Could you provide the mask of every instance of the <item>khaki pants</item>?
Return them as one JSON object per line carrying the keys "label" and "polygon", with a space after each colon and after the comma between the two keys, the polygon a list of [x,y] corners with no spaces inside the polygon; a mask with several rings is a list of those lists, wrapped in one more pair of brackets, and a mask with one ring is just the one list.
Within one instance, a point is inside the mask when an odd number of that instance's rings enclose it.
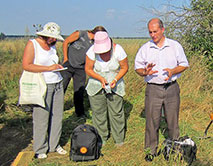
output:
{"label": "khaki pants", "polygon": [[173,139],[177,139],[179,136],[179,127],[178,123],[179,113],[180,98],[179,94],[180,92],[178,83],[174,83],[169,86],[158,85],[152,84],[147,84],[145,95],[145,111],[146,119],[145,140],[145,149],[150,148],[152,154],[156,154],[159,141],[159,132],[161,117],[162,111],[162,107],[164,110],[164,114],[168,126],[168,130],[169,138]]}
{"label": "khaki pants", "polygon": [[124,142],[125,130],[125,119],[123,103],[123,98],[114,93],[110,94],[106,94],[102,89],[99,93],[93,96],[89,96],[90,105],[92,109],[93,113],[92,114],[93,125],[95,126],[98,131],[102,139],[102,141],[106,141],[108,139],[110,130],[111,130],[112,135],[115,142],[116,143],[120,143]]}

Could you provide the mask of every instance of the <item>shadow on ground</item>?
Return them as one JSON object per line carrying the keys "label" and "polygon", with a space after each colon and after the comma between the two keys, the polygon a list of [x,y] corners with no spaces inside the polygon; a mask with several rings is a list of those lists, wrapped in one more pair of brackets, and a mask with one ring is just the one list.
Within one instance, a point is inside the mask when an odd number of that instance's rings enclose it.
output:
{"label": "shadow on ground", "polygon": [[[16,119],[12,119],[8,120],[0,118],[0,125],[4,127],[2,127],[0,130],[0,165],[3,166],[10,166],[20,151],[21,151],[27,147],[31,144],[32,136],[32,120],[30,117],[26,117],[26,118],[19,119],[21,118]],[[1,123],[6,121],[3,126],[3,124]]]}
{"label": "shadow on ground", "polygon": [[[87,117],[77,117],[75,113],[74,112],[70,114],[71,115],[64,119],[63,120],[62,133],[60,141],[60,145],[64,146],[65,145],[70,141],[71,137],[71,135],[73,131],[78,125],[83,124],[85,123],[87,118],[90,119],[92,118],[89,115],[89,111],[88,111],[90,106],[89,103],[88,97],[85,91],[84,96],[84,110]],[[72,97],[65,101],[64,108],[65,111],[69,111],[69,110],[73,109],[74,105]],[[67,91],[66,93],[68,93]]]}
{"label": "shadow on ground", "polygon": [[78,117],[74,114],[71,115],[67,118],[63,120],[62,134],[61,136],[60,145],[64,146],[65,145],[70,141],[71,137],[71,135],[73,131],[78,125],[83,124],[86,122],[86,118],[82,117]]}
{"label": "shadow on ground", "polygon": [[[73,131],[78,125],[83,124],[85,123],[87,119],[91,119],[90,120],[93,118],[89,115],[89,107],[90,109],[89,101],[87,95],[85,95],[84,99],[84,103],[86,118],[78,117],[76,117],[75,113],[72,114],[67,118],[63,120],[62,134],[60,144],[63,146],[67,144],[71,139],[71,135]],[[133,105],[129,102],[125,100],[124,99],[124,103],[125,117],[126,121],[127,121],[129,117],[133,107]],[[127,126],[127,123],[126,124]]]}

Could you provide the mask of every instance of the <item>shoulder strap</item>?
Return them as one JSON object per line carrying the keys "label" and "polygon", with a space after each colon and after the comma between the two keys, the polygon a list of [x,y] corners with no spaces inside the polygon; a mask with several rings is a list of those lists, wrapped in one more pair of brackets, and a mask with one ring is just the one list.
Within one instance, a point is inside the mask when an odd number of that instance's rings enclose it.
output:
{"label": "shoulder strap", "polygon": [[113,43],[113,54],[116,46],[116,43]]}
{"label": "shoulder strap", "polygon": [[113,43],[113,48],[114,50],[117,44],[115,43]]}
{"label": "shoulder strap", "polygon": [[32,39],[34,40],[31,40],[33,44],[34,48],[34,60],[35,58],[34,63],[34,64],[38,64],[37,59],[37,44],[38,44],[36,40],[37,39]]}

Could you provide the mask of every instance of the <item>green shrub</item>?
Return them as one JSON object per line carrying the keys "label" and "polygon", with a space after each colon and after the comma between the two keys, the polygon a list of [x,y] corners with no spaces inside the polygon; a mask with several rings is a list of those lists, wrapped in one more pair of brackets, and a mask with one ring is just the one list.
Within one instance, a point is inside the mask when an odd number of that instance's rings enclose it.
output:
{"label": "green shrub", "polygon": [[211,0],[191,0],[190,8],[184,7],[180,9],[182,10],[178,12],[174,10],[168,12],[167,14],[170,14],[171,21],[166,22],[166,32],[169,37],[178,39],[182,43],[184,47],[189,53],[189,55],[193,55],[196,53],[199,57],[199,54],[204,56],[207,60],[206,63],[211,71],[213,70],[213,47],[212,43],[213,39],[213,1]]}

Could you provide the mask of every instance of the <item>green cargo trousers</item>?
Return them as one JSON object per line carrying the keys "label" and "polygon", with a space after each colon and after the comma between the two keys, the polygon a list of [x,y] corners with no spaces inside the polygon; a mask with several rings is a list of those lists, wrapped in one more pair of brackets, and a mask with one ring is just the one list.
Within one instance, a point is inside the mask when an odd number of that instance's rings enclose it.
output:
{"label": "green cargo trousers", "polygon": [[123,101],[123,97],[120,96],[114,93],[108,94],[105,93],[103,89],[100,92],[93,96],[89,96],[90,105],[92,110],[92,119],[94,127],[96,127],[102,139],[102,141],[106,142],[109,136],[111,130],[112,136],[116,144],[122,143],[124,142],[125,132],[125,119]]}

